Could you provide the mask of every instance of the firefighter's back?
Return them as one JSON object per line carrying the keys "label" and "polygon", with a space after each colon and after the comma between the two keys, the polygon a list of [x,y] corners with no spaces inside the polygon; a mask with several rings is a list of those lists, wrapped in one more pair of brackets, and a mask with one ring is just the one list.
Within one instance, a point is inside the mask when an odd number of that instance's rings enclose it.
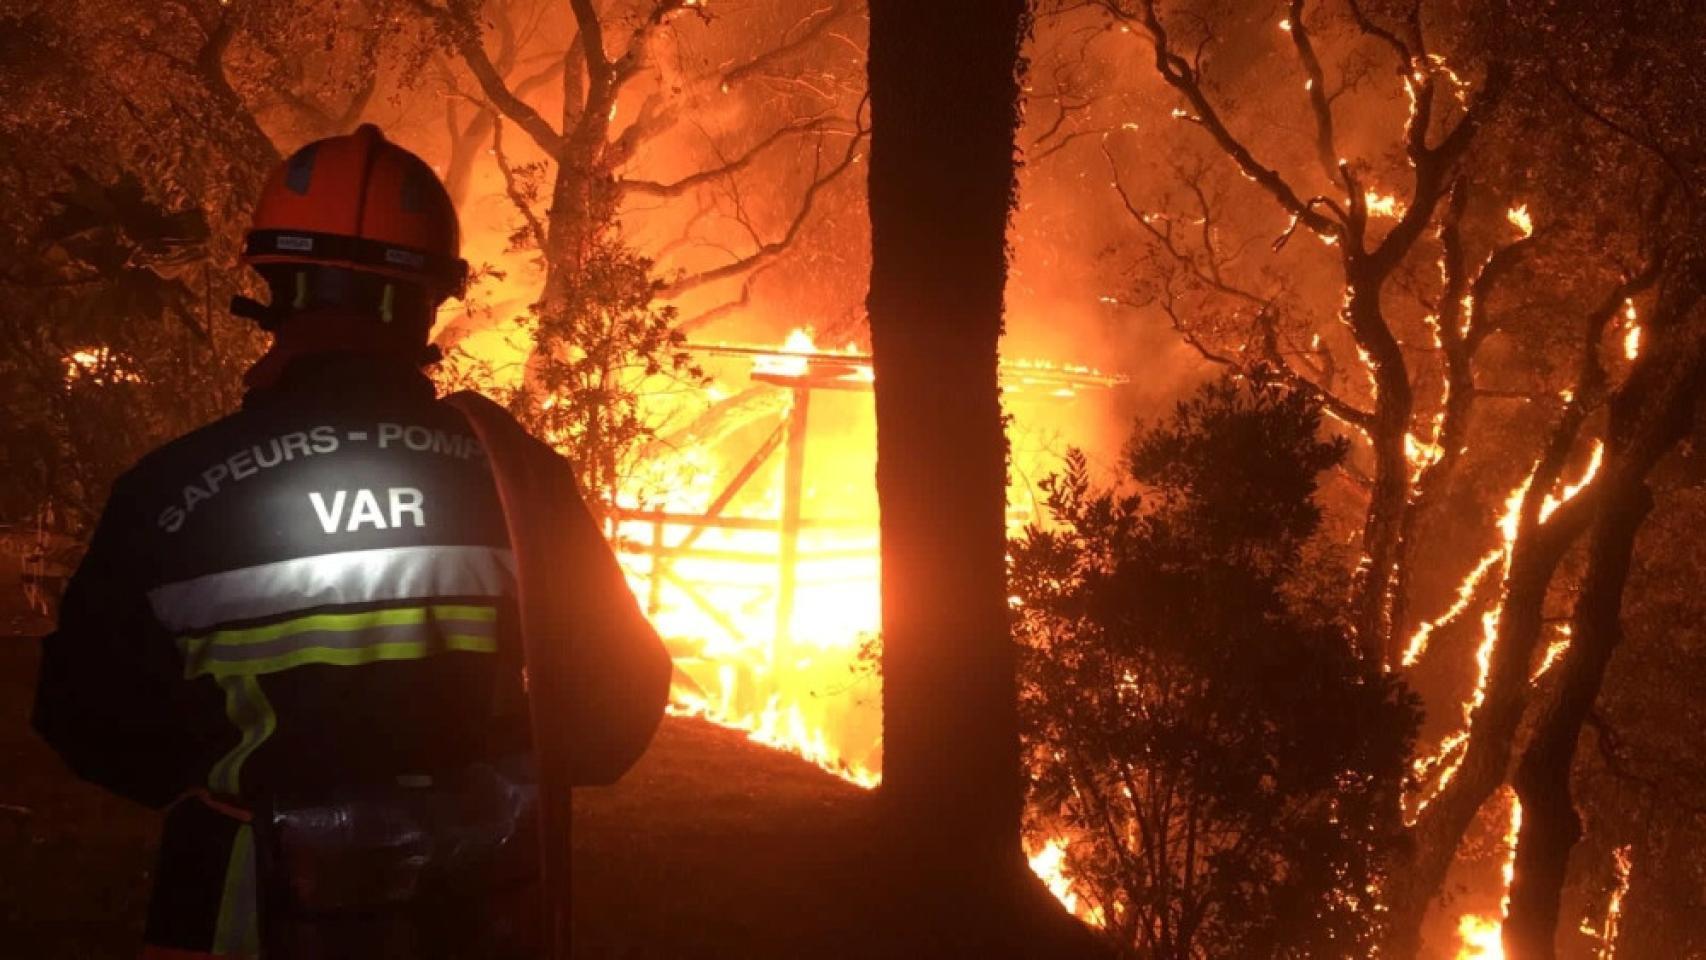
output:
{"label": "firefighter's back", "polygon": [[[346,353],[298,358],[272,388],[252,393],[244,409],[146,457],[121,483],[113,508],[129,518],[126,550],[159,636],[176,653],[189,688],[183,722],[203,731],[183,763],[198,795],[168,813],[149,941],[212,942],[233,953],[252,946],[259,927],[235,905],[254,903],[279,911],[280,898],[340,882],[349,896],[329,905],[359,913],[416,895],[426,875],[408,874],[443,839],[432,836],[434,809],[470,803],[461,787],[470,768],[509,770],[526,749],[527,714],[521,680],[514,570],[502,509],[484,452],[460,412],[435,400],[429,381],[416,370]],[[276,865],[286,842],[304,864]],[[505,793],[480,784],[477,805]],[[526,838],[498,837],[499,841],[528,852]],[[333,837],[303,832],[335,822]],[[486,811],[503,823],[514,811]],[[343,862],[320,863],[329,849]],[[394,848],[404,863],[384,860]]]}
{"label": "firefighter's back", "polygon": [[183,657],[185,676],[218,688],[224,700],[227,749],[207,759],[206,785],[217,794],[250,796],[441,769],[489,755],[503,688],[501,663],[513,664],[514,580],[503,516],[483,453],[460,414],[435,401],[427,380],[411,369],[375,370],[370,360],[330,355],[300,359],[275,389],[254,396],[243,411],[191,434],[142,461],[127,483],[144,538],[133,555],[148,566],[145,586],[152,611]]}

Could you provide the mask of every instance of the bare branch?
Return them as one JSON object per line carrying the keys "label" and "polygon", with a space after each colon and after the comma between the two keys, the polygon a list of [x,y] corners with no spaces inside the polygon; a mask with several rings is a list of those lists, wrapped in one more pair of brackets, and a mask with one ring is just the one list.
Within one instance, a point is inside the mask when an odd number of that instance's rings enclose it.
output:
{"label": "bare branch", "polygon": [[718,166],[700,171],[669,183],[626,178],[618,179],[617,184],[621,190],[654,197],[678,197],[696,188],[735,174],[747,168],[767,149],[787,138],[804,133],[821,132],[837,128],[844,123],[836,118],[818,117],[781,126],[739,155]]}
{"label": "bare branch", "polygon": [[1289,31],[1299,58],[1309,79],[1308,86],[1309,99],[1316,123],[1316,148],[1317,160],[1326,176],[1331,180],[1342,175],[1346,180],[1354,208],[1357,191],[1347,168],[1340,163],[1332,112],[1323,70],[1306,25],[1304,0],[1290,0],[1289,17]]}
{"label": "bare branch", "polygon": [[[1259,162],[1247,146],[1233,135],[1201,86],[1199,69],[1172,50],[1169,35],[1158,14],[1155,0],[1139,0],[1141,24],[1147,33],[1155,51],[1155,65],[1165,82],[1185,96],[1195,112],[1187,118],[1203,127],[1246,176],[1267,191],[1292,216],[1321,236],[1337,238],[1344,232],[1344,225],[1316,211],[1315,204],[1305,201],[1277,171]],[[1128,21],[1133,19],[1117,0],[1105,0],[1104,7],[1116,18]]]}
{"label": "bare branch", "polygon": [[503,135],[504,123],[502,119],[495,119],[493,124],[492,147],[494,159],[503,177],[507,196],[524,219],[528,231],[537,249],[542,252],[547,249],[547,231],[544,224],[533,210],[529,199],[521,188],[503,147]]}
{"label": "bare branch", "polygon": [[751,296],[757,279],[773,266],[772,262],[753,268],[743,280],[739,295],[733,300],[718,305],[677,323],[674,328],[678,332],[685,334],[702,328],[716,321],[745,309],[751,303]]}
{"label": "bare branch", "polygon": [[1398,60],[1397,72],[1404,76],[1412,76],[1421,69],[1417,63],[1419,54],[1393,32],[1376,24],[1368,17],[1359,0],[1348,0],[1348,5],[1357,24],[1364,33],[1379,40],[1392,49]]}
{"label": "bare branch", "polygon": [[449,0],[450,7],[439,7],[428,0],[407,0],[413,8],[436,23],[459,53],[492,105],[524,131],[549,155],[558,156],[566,145],[563,136],[530,105],[509,88],[497,67],[484,49],[481,29],[468,0]]}
{"label": "bare branch", "polygon": [[850,138],[844,155],[830,170],[815,177],[805,191],[796,214],[779,239],[759,244],[754,251],[727,264],[701,272],[682,276],[662,285],[657,293],[661,299],[673,299],[694,288],[739,275],[769,263],[791,246],[809,219],[819,193],[856,162],[861,145],[869,134],[869,129],[861,122],[855,135]]}
{"label": "bare branch", "polygon": [[837,0],[812,13],[803,21],[806,26],[794,37],[741,64],[723,71],[721,75],[721,87],[726,90],[761,72],[774,63],[809,45],[827,32],[831,26],[856,7],[848,0]]}
{"label": "bare branch", "polygon": [[1373,423],[1373,414],[1348,402],[1292,366],[1280,348],[1273,301],[1227,281],[1221,271],[1212,236],[1212,212],[1199,184],[1191,184],[1203,216],[1201,239],[1207,262],[1207,267],[1176,242],[1170,226],[1156,226],[1154,216],[1145,214],[1135,206],[1119,177],[1110,152],[1103,146],[1110,165],[1113,185],[1128,216],[1200,285],[1255,307],[1254,321],[1264,347],[1260,359],[1223,353],[1211,348],[1178,312],[1170,284],[1161,305],[1181,339],[1206,360],[1254,378],[1277,379],[1319,401],[1334,417],[1365,430]]}

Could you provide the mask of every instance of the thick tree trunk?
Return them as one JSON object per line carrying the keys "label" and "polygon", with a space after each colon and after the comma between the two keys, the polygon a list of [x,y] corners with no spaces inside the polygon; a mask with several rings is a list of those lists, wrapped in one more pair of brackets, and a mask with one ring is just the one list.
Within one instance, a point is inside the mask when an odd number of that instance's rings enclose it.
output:
{"label": "thick tree trunk", "polygon": [[1637,533],[1651,507],[1651,496],[1639,478],[1614,477],[1590,540],[1588,567],[1577,599],[1571,647],[1562,666],[1558,692],[1542,716],[1512,780],[1523,810],[1507,918],[1503,930],[1504,947],[1511,960],[1553,960],[1561,895],[1570,852],[1582,834],[1571,796],[1571,772],[1580,730],[1593,704],[1620,634],[1621,606]]}
{"label": "thick tree trunk", "polygon": [[[1430,903],[1443,884],[1459,843],[1487,799],[1505,782],[1517,731],[1527,702],[1527,676],[1544,622],[1544,602],[1558,562],[1590,522],[1595,493],[1585,492],[1557,509],[1547,522],[1527,529],[1516,545],[1504,587],[1502,609],[1486,686],[1487,696],[1471,718],[1469,743],[1454,777],[1417,817],[1408,856],[1395,872],[1387,896],[1389,934],[1382,956],[1406,960],[1420,954],[1422,926]],[[1547,472],[1544,482],[1549,490],[1556,472]],[[1537,505],[1541,495],[1530,492]]]}
{"label": "thick tree trunk", "polygon": [[1362,259],[1347,265],[1347,286],[1351,292],[1345,313],[1359,346],[1367,353],[1376,391],[1374,417],[1368,431],[1374,460],[1374,482],[1364,524],[1362,568],[1357,585],[1355,621],[1360,648],[1369,660],[1393,664],[1398,654],[1392,635],[1392,589],[1399,565],[1404,516],[1410,496],[1410,469],[1405,440],[1409,430],[1414,401],[1402,349],[1384,321],[1379,302],[1385,277],[1384,268]]}
{"label": "thick tree trunk", "polygon": [[884,795],[898,873],[916,921],[959,928],[955,936],[921,933],[933,950],[967,955],[980,930],[994,930],[1004,918],[989,897],[1025,871],[1019,832],[1022,804],[1012,647],[1005,596],[1005,442],[996,367],[1006,273],[1006,228],[1015,188],[1014,140],[1018,119],[1018,55],[1027,17],[1023,0],[875,0],[871,4],[869,77],[873,130],[868,184],[874,256],[868,303],[874,351],[883,569]]}
{"label": "thick tree trunk", "polygon": [[1503,940],[1511,960],[1551,960],[1555,955],[1555,935],[1569,854],[1580,837],[1581,825],[1572,803],[1570,775],[1581,728],[1597,696],[1620,635],[1621,604],[1637,533],[1652,505],[1645,481],[1649,472],[1692,428],[1706,365],[1706,322],[1692,315],[1705,290],[1697,267],[1663,286],[1653,324],[1652,344],[1614,396],[1609,417],[1605,487],[1592,538],[1587,569],[1577,601],[1571,646],[1562,665],[1557,695],[1541,717],[1513,781],[1524,807]]}

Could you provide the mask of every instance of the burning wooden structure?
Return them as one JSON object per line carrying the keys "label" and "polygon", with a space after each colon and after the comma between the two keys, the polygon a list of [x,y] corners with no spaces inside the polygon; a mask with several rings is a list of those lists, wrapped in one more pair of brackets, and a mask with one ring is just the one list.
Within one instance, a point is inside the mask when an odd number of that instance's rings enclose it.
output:
{"label": "burning wooden structure", "polygon": [[[878,544],[874,492],[874,424],[869,399],[874,383],[870,356],[852,349],[821,350],[804,330],[796,330],[781,347],[706,343],[688,345],[689,351],[711,362],[724,361],[749,383],[690,424],[657,442],[657,453],[712,460],[695,468],[716,480],[695,491],[663,490],[625,502],[613,515],[619,544],[636,593],[671,643],[678,665],[676,695],[679,708],[748,730],[759,741],[791,750],[856,783],[873,786],[880,778],[880,722],[871,657],[878,624]],[[1125,378],[1084,367],[1017,361],[1003,364],[1003,389],[1014,401],[1056,403],[1121,384]],[[819,445],[838,455],[830,464],[810,464]],[[821,480],[840,486],[840,494],[814,497]],[[1020,509],[1013,519],[1021,524],[1031,515]],[[848,488],[864,488],[864,496],[847,496]]]}

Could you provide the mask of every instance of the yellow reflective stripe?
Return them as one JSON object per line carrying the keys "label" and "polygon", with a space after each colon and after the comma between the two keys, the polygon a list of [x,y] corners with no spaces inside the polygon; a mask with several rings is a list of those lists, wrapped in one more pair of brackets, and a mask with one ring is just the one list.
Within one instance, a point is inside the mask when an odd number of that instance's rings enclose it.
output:
{"label": "yellow reflective stripe", "polygon": [[239,828],[234,838],[225,877],[212,945],[212,954],[251,957],[259,955],[259,940],[255,848],[252,827],[245,824]]}
{"label": "yellow reflective stripe", "polygon": [[278,672],[307,665],[357,666],[384,661],[421,659],[446,650],[486,653],[495,653],[498,645],[495,637],[456,634],[437,637],[366,644],[353,647],[307,646],[264,659],[249,659],[227,662],[209,661],[203,667],[201,673],[219,678],[249,677]]}
{"label": "yellow reflective stripe", "polygon": [[240,774],[243,763],[276,730],[277,716],[255,676],[222,676],[219,681],[226,694],[227,716],[240,732],[240,742],[213,766],[209,774],[209,787],[216,792],[231,795],[240,794]]}
{"label": "yellow reflective stripe", "polygon": [[190,644],[211,643],[223,645],[242,645],[273,640],[308,631],[353,631],[374,627],[424,623],[428,620],[471,620],[495,622],[497,615],[496,607],[467,605],[434,605],[422,607],[391,608],[348,613],[315,614],[257,627],[218,631],[189,639]]}
{"label": "yellow reflective stripe", "polygon": [[438,604],[429,606],[314,614],[263,626],[225,630],[178,640],[185,659],[185,677],[256,675],[312,664],[351,666],[384,660],[417,659],[447,650],[491,653],[497,649],[496,632],[498,613],[493,606]]}

